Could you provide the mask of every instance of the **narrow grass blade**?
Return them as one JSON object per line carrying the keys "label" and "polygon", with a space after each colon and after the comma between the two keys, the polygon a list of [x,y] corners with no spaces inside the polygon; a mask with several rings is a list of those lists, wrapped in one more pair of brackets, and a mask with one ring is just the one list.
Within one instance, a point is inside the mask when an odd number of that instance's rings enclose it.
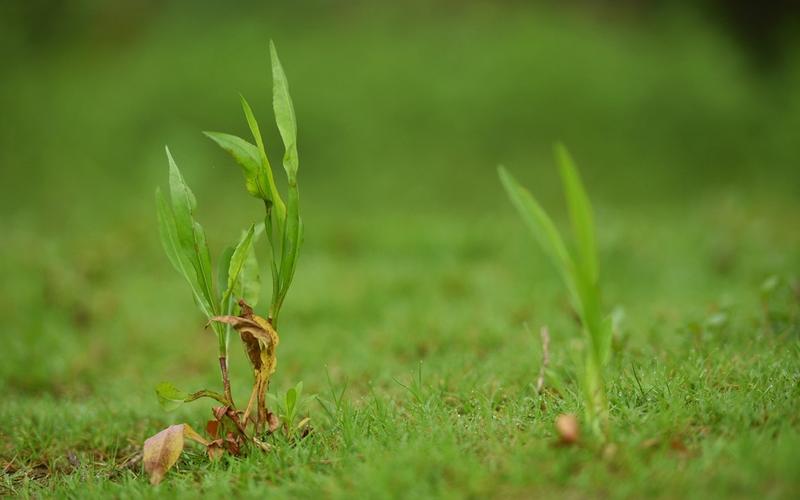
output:
{"label": "narrow grass blade", "polygon": [[553,265],[557,268],[574,299],[578,299],[573,273],[574,265],[560,236],[554,224],[541,206],[532,195],[513,178],[504,167],[500,166],[498,170],[501,181],[511,201],[529,227],[540,246],[552,261]]}
{"label": "narrow grass blade", "polygon": [[555,149],[555,154],[562,180],[578,256],[577,262],[590,283],[597,282],[598,271],[594,224],[591,204],[580,177],[572,159],[567,150],[562,144],[556,144]]}
{"label": "narrow grass blade", "polygon": [[576,275],[575,280],[581,300],[581,305],[585,326],[589,334],[598,367],[602,367],[608,358],[610,351],[611,332],[601,317],[600,291],[598,285],[598,269],[596,240],[592,207],[579,173],[566,148],[558,143],[555,148],[555,154],[563,184],[576,248]]}

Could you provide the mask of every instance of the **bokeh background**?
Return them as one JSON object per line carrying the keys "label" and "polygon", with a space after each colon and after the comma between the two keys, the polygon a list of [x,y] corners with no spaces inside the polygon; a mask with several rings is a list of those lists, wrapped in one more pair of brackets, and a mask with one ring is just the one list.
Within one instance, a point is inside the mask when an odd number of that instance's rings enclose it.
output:
{"label": "bokeh background", "polygon": [[[566,143],[577,160],[596,206],[609,304],[624,303],[643,344],[664,320],[682,324],[728,304],[747,302],[765,277],[797,271],[800,185],[800,41],[796,2],[695,1],[265,2],[7,1],[0,6],[0,311],[4,323],[0,388],[21,398],[127,398],[156,409],[150,386],[166,378],[187,387],[216,383],[214,340],[203,329],[188,293],[162,253],[155,224],[153,191],[168,178],[164,147],[168,143],[199,201],[199,214],[215,254],[261,215],[259,205],[244,193],[239,169],[199,131],[216,130],[249,135],[237,101],[240,92],[253,103],[275,166],[283,151],[271,115],[268,40],[275,39],[288,75],[299,122],[300,178],[307,235],[296,283],[286,304],[281,386],[303,379],[316,391],[328,374],[366,381],[414,371],[417,359],[439,361],[454,373],[487,353],[505,352],[508,361],[530,358],[511,338],[525,338],[522,323],[540,324],[564,303],[557,280],[512,211],[496,177],[496,165],[503,162],[563,221],[563,203],[550,148],[556,140]],[[525,377],[530,365],[503,362],[502,367]],[[246,377],[242,358],[236,372]]]}

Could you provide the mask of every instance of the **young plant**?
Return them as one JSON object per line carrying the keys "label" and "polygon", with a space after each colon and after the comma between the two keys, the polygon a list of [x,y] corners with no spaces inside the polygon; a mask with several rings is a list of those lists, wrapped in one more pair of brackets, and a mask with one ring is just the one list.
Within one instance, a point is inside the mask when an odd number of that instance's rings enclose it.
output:
{"label": "young plant", "polygon": [[[174,425],[148,439],[144,445],[144,465],[153,483],[158,483],[180,455],[185,437],[207,446],[209,458],[216,458],[226,451],[238,456],[249,443],[264,449],[270,448],[262,440],[265,433],[270,434],[280,426],[279,418],[267,409],[266,394],[277,364],[278,318],[294,275],[303,229],[299,208],[299,196],[297,180],[298,160],[295,117],[286,77],[272,41],[270,51],[273,79],[273,109],[285,151],[282,163],[287,176],[286,203],[277,188],[257,121],[247,101],[241,96],[241,104],[255,144],[233,135],[216,132],[204,133],[227,151],[243,169],[247,191],[262,202],[265,212],[263,225],[252,225],[245,231],[237,244],[224,250],[219,259],[216,282],[213,277],[212,263],[203,228],[194,218],[196,201],[168,149],[170,194],[169,201],[157,188],[156,201],[161,239],[169,260],[189,284],[194,300],[217,337],[222,393],[205,389],[187,394],[168,382],[155,387],[159,401],[166,410],[172,410],[184,403],[207,397],[219,402],[206,426],[210,440],[201,436],[186,424]],[[254,384],[245,409],[238,408],[233,400],[228,372],[230,335],[232,329],[238,332],[253,370]],[[272,295],[266,319],[254,313],[253,309],[260,294],[260,280],[254,245],[262,231],[266,233],[269,250],[272,281]]]}
{"label": "young plant", "polygon": [[312,400],[315,396],[303,396],[303,382],[301,381],[293,387],[287,390],[283,400],[275,395],[269,393],[269,397],[280,416],[287,439],[293,439],[298,432],[303,436],[309,432],[309,417],[304,417],[298,423],[296,421],[302,411],[307,405],[308,401]]}
{"label": "young plant", "polygon": [[608,419],[608,404],[603,375],[604,368],[610,356],[611,330],[609,321],[602,316],[595,235],[592,208],[578,172],[566,148],[559,144],[554,150],[564,189],[574,241],[574,251],[569,251],[553,222],[533,196],[524,188],[500,165],[499,170],[500,179],[510,199],[532,232],[539,245],[557,269],[568,291],[571,301],[581,320],[581,328],[588,345],[582,373],[582,389],[587,419],[595,432],[602,435],[606,432]]}

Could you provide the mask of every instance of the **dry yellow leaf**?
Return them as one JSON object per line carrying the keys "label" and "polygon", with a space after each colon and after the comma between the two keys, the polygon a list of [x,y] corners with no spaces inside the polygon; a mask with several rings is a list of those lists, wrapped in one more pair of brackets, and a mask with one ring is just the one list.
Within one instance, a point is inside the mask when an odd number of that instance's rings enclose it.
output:
{"label": "dry yellow leaf", "polygon": [[253,313],[252,307],[240,299],[241,316],[216,316],[209,319],[231,325],[238,331],[254,371],[255,385],[245,415],[249,415],[253,401],[253,396],[257,397],[258,424],[260,428],[267,422],[266,395],[271,375],[275,372],[277,364],[276,349],[279,342],[279,336],[269,321]]}

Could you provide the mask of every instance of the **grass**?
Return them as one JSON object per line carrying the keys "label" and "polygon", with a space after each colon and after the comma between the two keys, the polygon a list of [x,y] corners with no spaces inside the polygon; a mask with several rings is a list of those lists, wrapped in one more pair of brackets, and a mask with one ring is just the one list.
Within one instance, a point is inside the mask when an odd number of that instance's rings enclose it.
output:
{"label": "grass", "polygon": [[[554,416],[581,409],[570,333],[575,330],[563,313],[567,299],[546,262],[531,262],[521,270],[528,235],[506,237],[518,223],[512,211],[474,224],[443,218],[397,217],[389,227],[411,227],[419,237],[410,241],[367,218],[346,229],[317,220],[322,233],[307,241],[303,269],[298,269],[295,298],[285,319],[281,364],[273,390],[281,393],[302,378],[307,391],[334,403],[331,417],[318,402],[308,405],[315,432],[295,447],[278,447],[275,453],[217,465],[208,465],[199,448],[182,459],[158,491],[164,494],[255,495],[349,496],[426,495],[561,496],[752,496],[790,497],[800,489],[795,472],[800,434],[796,411],[800,376],[796,295],[777,294],[771,306],[774,331],[768,331],[760,301],[760,286],[766,267],[786,277],[797,264],[796,240],[776,218],[742,209],[735,228],[751,245],[735,252],[733,269],[720,273],[717,249],[703,229],[719,218],[715,203],[696,207],[697,221],[691,224],[652,214],[609,219],[610,231],[598,241],[611,304],[624,304],[627,319],[614,341],[615,355],[607,373],[614,452],[585,447],[555,448]],[[165,267],[157,247],[144,255],[143,268],[107,278],[117,295],[114,308],[103,307],[104,295],[96,290],[71,306],[50,304],[46,318],[63,317],[67,327],[48,334],[57,347],[58,337],[83,334],[84,349],[63,369],[42,348],[39,361],[54,377],[36,391],[10,379],[1,411],[5,492],[20,495],[147,495],[153,491],[139,468],[122,467],[148,435],[170,423],[203,419],[209,412],[201,402],[172,414],[160,414],[151,387],[167,372],[201,384],[216,380],[213,336],[198,329],[179,279],[164,281]],[[542,398],[533,388],[538,368],[538,339],[526,333],[523,324],[538,325],[551,319],[552,366]],[[243,355],[233,350],[234,380],[249,380]],[[77,307],[89,308],[88,327],[75,327]],[[175,351],[157,355],[164,335],[173,339]],[[668,255],[661,250],[664,238],[681,237]],[[12,356],[13,369],[24,370],[19,358]],[[505,245],[488,244],[493,238],[511,240]],[[344,246],[349,230],[360,236]],[[50,291],[56,304],[69,299]],[[156,298],[142,292],[162,287]]]}
{"label": "grass", "polygon": [[[523,187],[501,166],[498,170],[500,179],[512,203],[517,209],[544,253],[558,271],[569,294],[570,303],[586,342],[578,350],[583,350],[582,385],[580,390],[584,398],[584,410],[587,422],[597,437],[604,437],[608,421],[608,405],[603,372],[611,352],[612,328],[612,317],[603,314],[595,238],[594,217],[590,202],[576,167],[564,146],[557,144],[555,151],[567,203],[572,233],[573,249],[569,250],[552,220],[532,195]],[[547,342],[543,336],[543,364],[542,369],[546,370]]]}
{"label": "grass", "polygon": [[[405,13],[325,12],[297,31],[290,12],[232,12],[165,10],[131,40],[97,52],[98,43],[64,43],[44,54],[23,52],[0,83],[0,97],[8,120],[0,121],[0,280],[0,313],[5,320],[0,368],[0,491],[6,495],[94,497],[208,496],[451,497],[798,497],[800,358],[797,281],[800,257],[795,136],[797,69],[754,83],[733,51],[711,31],[700,28],[613,29],[535,9],[483,6],[449,14],[414,12],[414,35],[398,42]],[[295,447],[278,443],[275,452],[211,465],[193,445],[156,490],[133,459],[145,438],[170,424],[208,419],[211,403],[197,402],[163,414],[151,388],[164,379],[192,388],[218,385],[217,340],[202,325],[185,285],[166,259],[153,226],[152,187],[164,178],[163,144],[168,141],[200,203],[199,212],[215,255],[264,210],[242,194],[240,177],[226,156],[198,132],[212,127],[247,134],[235,109],[237,91],[251,97],[254,110],[269,110],[268,77],[255,81],[251,69],[265,66],[268,37],[279,42],[302,129],[304,246],[291,293],[281,316],[280,360],[271,391],[280,396],[303,380],[303,393],[320,397],[306,404],[314,432]],[[497,180],[494,164],[502,160],[563,228],[569,224],[548,149],[559,137],[569,144],[593,199],[605,310],[625,313],[606,374],[612,446],[556,447],[555,416],[581,411],[576,327],[559,276],[532,244]],[[231,367],[236,401],[246,400],[251,373],[242,351],[232,342]],[[543,323],[549,325],[551,358],[542,396],[534,390],[542,352],[536,332]],[[275,130],[265,133],[267,145],[282,143]]]}

